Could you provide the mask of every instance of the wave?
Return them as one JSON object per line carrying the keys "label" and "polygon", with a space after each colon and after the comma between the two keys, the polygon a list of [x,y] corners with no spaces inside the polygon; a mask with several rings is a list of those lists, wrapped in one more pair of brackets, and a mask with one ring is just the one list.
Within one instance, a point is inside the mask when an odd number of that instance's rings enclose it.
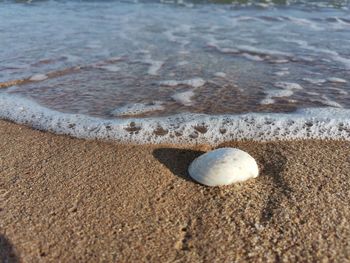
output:
{"label": "wave", "polygon": [[149,118],[111,119],[102,119],[80,114],[63,113],[46,108],[31,100],[21,97],[3,93],[0,97],[0,118],[10,120],[20,124],[28,125],[36,129],[55,133],[68,135],[79,138],[115,140],[115,141],[140,144],[151,143],[175,143],[180,144],[185,143],[190,144],[209,143],[214,145],[229,140],[252,140],[261,141],[303,139],[311,138],[316,139],[339,139],[350,140],[350,109],[318,108],[301,109],[293,113],[251,113],[236,115],[217,115],[193,114],[189,113],[173,115],[168,117]]}

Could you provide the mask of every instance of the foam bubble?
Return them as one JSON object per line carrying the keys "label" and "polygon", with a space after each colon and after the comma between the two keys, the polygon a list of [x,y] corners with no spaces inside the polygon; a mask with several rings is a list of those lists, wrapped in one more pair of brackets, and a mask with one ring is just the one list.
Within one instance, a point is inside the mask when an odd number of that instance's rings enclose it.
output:
{"label": "foam bubble", "polygon": [[170,42],[173,42],[181,44],[182,48],[190,43],[190,41],[181,36],[175,35],[177,32],[184,33],[189,33],[191,29],[191,26],[189,25],[182,25],[177,28],[168,30],[164,32],[164,34]]}
{"label": "foam bubble", "polygon": [[90,49],[97,49],[102,47],[101,42],[99,40],[95,40],[93,41],[89,41],[91,42],[87,43],[85,47],[89,48]]}
{"label": "foam bubble", "polygon": [[240,45],[236,48],[243,52],[257,54],[262,55],[279,56],[288,57],[292,57],[292,54],[287,52],[278,51],[274,50],[270,50],[258,48],[252,46],[244,45]]}
{"label": "foam bubble", "polygon": [[254,3],[255,6],[263,8],[267,8],[274,5],[273,4],[273,3]]}
{"label": "foam bubble", "polygon": [[268,105],[276,103],[275,102],[275,100],[270,97],[267,97],[262,100],[260,102],[261,105]]}
{"label": "foam bubble", "polygon": [[189,62],[187,61],[181,61],[177,63],[177,66],[183,66],[189,64]]}
{"label": "foam bubble", "polygon": [[195,79],[191,79],[184,81],[184,84],[191,86],[195,88],[198,88],[202,86],[207,82],[201,78],[193,78]]}
{"label": "foam bubble", "polygon": [[162,81],[161,80],[160,85],[174,87],[178,85],[183,84],[179,81],[173,80],[165,80],[167,81]]}
{"label": "foam bubble", "polygon": [[174,87],[180,85],[184,85],[191,86],[195,88],[198,88],[202,86],[207,82],[201,78],[192,78],[194,79],[182,80],[181,81],[171,80],[161,81],[160,84],[166,86]]}
{"label": "foam bubble", "polygon": [[249,60],[256,61],[263,61],[264,59],[259,56],[255,55],[251,55],[246,53],[243,53],[242,56]]}
{"label": "foam bubble", "polygon": [[218,72],[214,73],[214,75],[215,77],[224,78],[226,77],[226,73],[222,72]]}
{"label": "foam bubble", "polygon": [[334,77],[327,78],[327,81],[337,83],[347,83],[347,80],[340,78],[335,77]]}
{"label": "foam bubble", "polygon": [[334,61],[342,63],[345,67],[346,69],[350,69],[350,59],[346,58],[343,57],[338,54],[336,56],[335,54],[332,58]]}
{"label": "foam bubble", "polygon": [[149,112],[155,111],[159,111],[164,110],[164,106],[162,105],[163,103],[159,101],[156,101],[149,104],[139,103],[128,104],[124,106],[118,108],[111,111],[111,114],[115,116],[138,115]]}
{"label": "foam bubble", "polygon": [[288,63],[290,61],[286,59],[271,59],[270,61],[271,63],[280,64]]}
{"label": "foam bubble", "polygon": [[301,61],[308,62],[313,62],[316,60],[312,57],[308,56],[300,56],[297,58]]}
{"label": "foam bubble", "polygon": [[191,98],[195,95],[193,91],[191,89],[190,91],[180,92],[173,95],[172,96],[173,99],[177,102],[182,104],[186,106],[188,106],[192,105],[192,101]]}
{"label": "foam bubble", "polygon": [[44,74],[36,74],[32,76],[32,78],[31,76],[29,80],[32,81],[40,81],[44,80],[48,78],[48,76]]}
{"label": "foam bubble", "polygon": [[246,58],[255,61],[262,61],[267,60],[271,62],[272,63],[288,63],[289,61],[288,59],[293,57],[293,54],[287,52],[258,48],[252,46],[246,45],[239,45],[234,48],[224,48],[219,46],[219,41],[214,39],[212,39],[208,44],[208,46],[214,48],[221,53],[227,54],[240,55],[241,55]]}
{"label": "foam bubble", "polygon": [[283,76],[289,75],[290,73],[290,72],[286,70],[287,71],[280,70],[282,71],[278,71],[274,73],[274,75],[282,77]]}
{"label": "foam bubble", "polygon": [[224,48],[216,46],[214,47],[220,52],[226,54],[230,54],[239,53],[239,50],[232,48]]}
{"label": "foam bubble", "polygon": [[324,79],[319,79],[307,78],[303,78],[303,80],[309,83],[319,85],[324,83],[327,81]]}
{"label": "foam bubble", "polygon": [[119,67],[115,65],[105,65],[97,67],[111,72],[116,72],[120,71],[120,67]]}
{"label": "foam bubble", "polygon": [[338,108],[342,108],[342,105],[328,98],[328,97],[324,95],[321,97],[322,99],[323,100],[319,101],[325,105]]}
{"label": "foam bubble", "polygon": [[151,65],[150,66],[148,70],[148,74],[151,75],[157,75],[158,72],[164,63],[163,61],[148,60],[147,62]]}
{"label": "foam bubble", "polygon": [[152,59],[150,52],[147,50],[140,50],[139,53],[143,55],[144,55],[144,59],[139,60],[135,60],[135,62],[145,63],[146,64],[150,65],[147,72],[148,72],[149,75],[157,75],[159,70],[160,70],[164,63],[163,61],[160,61]]}
{"label": "foam bubble", "polygon": [[125,58],[121,56],[116,56],[108,58],[108,61],[113,62],[118,62],[123,60]]}
{"label": "foam bubble", "polygon": [[[346,109],[330,108],[304,109],[289,114],[281,113],[271,113],[265,114],[254,113],[235,115],[221,115],[189,114],[180,114],[167,117],[151,118],[140,118],[108,120],[77,114],[63,113],[48,109],[22,97],[2,93],[0,97],[0,118],[11,120],[18,123],[29,125],[37,129],[54,132],[58,134],[64,134],[80,138],[108,139],[126,142],[141,143],[187,143],[191,144],[206,143],[217,144],[229,140],[254,140],[258,141],[304,139],[308,138],[321,139],[343,139],[350,140],[350,110]],[[207,132],[199,133],[194,129],[199,125],[205,125]],[[168,132],[164,135],[160,136],[153,132],[161,127]]]}
{"label": "foam bubble", "polygon": [[261,104],[267,105],[268,104],[272,104],[275,102],[273,98],[288,97],[292,96],[294,93],[292,90],[288,89],[286,90],[270,90],[263,92],[267,95],[266,96],[260,103]]}
{"label": "foam bubble", "polygon": [[348,95],[348,92],[344,90],[337,88],[332,87],[329,89],[331,89],[337,92],[338,94],[343,95]]}
{"label": "foam bubble", "polygon": [[318,96],[320,94],[316,92],[306,92],[306,94],[314,96]]}
{"label": "foam bubble", "polygon": [[300,85],[296,83],[286,82],[276,82],[274,85],[277,87],[284,89],[291,90],[300,90],[304,88]]}
{"label": "foam bubble", "polygon": [[304,45],[306,46],[302,46],[306,49],[316,52],[327,54],[335,57],[339,56],[339,54],[335,51],[323,48],[320,48],[308,45]]}

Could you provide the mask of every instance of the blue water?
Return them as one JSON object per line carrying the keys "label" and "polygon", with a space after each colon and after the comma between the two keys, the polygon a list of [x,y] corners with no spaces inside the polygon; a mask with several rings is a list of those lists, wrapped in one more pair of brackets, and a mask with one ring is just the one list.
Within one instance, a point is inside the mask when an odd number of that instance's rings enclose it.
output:
{"label": "blue water", "polygon": [[183,112],[214,114],[232,114],[254,112],[293,112],[301,108],[318,107],[350,108],[350,14],[348,1],[288,1],[276,1],[264,3],[244,1],[229,3],[166,1],[22,1],[18,2],[0,1],[0,83],[16,81],[17,85],[9,85],[0,92],[25,97],[51,109],[66,113],[78,113],[110,119],[125,117],[167,116]]}

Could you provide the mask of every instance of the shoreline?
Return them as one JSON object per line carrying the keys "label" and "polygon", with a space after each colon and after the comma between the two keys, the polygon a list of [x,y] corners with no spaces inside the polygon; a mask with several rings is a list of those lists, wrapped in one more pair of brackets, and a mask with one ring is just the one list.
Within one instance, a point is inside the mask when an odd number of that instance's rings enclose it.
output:
{"label": "shoreline", "polygon": [[253,140],[257,142],[283,140],[319,139],[350,140],[350,130],[349,109],[329,108],[312,108],[300,109],[292,113],[251,113],[232,115],[212,115],[189,113],[183,113],[166,117],[162,117],[115,119],[103,119],[81,114],[64,113],[47,108],[33,101],[20,96],[14,96],[10,94],[0,93],[0,118],[31,126],[35,129],[71,136],[83,139],[99,139],[144,145],[149,144],[162,144],[191,145],[207,144],[218,145],[226,141],[235,140],[242,141]]}
{"label": "shoreline", "polygon": [[237,147],[248,152],[259,162],[260,174],[258,178],[230,186],[209,188],[195,183],[187,175],[187,167],[194,158],[215,147],[207,145],[192,146],[186,145],[140,145],[80,139],[40,131],[6,121],[0,120],[0,244],[4,247],[0,251],[0,259],[7,259],[11,262],[26,262],[71,261],[76,262],[177,261],[181,262],[208,261],[240,261],[255,262],[296,261],[323,261],[344,262],[350,259],[350,141],[308,140],[267,142],[235,141],[223,143],[218,146]]}

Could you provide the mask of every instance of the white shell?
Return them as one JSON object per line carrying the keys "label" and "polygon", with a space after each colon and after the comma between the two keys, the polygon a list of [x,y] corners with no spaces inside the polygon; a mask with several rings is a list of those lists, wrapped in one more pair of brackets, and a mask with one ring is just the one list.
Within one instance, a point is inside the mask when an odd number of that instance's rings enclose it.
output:
{"label": "white shell", "polygon": [[209,152],[202,155],[193,161],[189,167],[188,171],[190,176],[196,181],[207,186],[216,186],[227,185],[238,182],[244,181],[248,179],[257,177],[259,172],[257,163],[254,158],[244,151],[234,148],[221,148]]}

